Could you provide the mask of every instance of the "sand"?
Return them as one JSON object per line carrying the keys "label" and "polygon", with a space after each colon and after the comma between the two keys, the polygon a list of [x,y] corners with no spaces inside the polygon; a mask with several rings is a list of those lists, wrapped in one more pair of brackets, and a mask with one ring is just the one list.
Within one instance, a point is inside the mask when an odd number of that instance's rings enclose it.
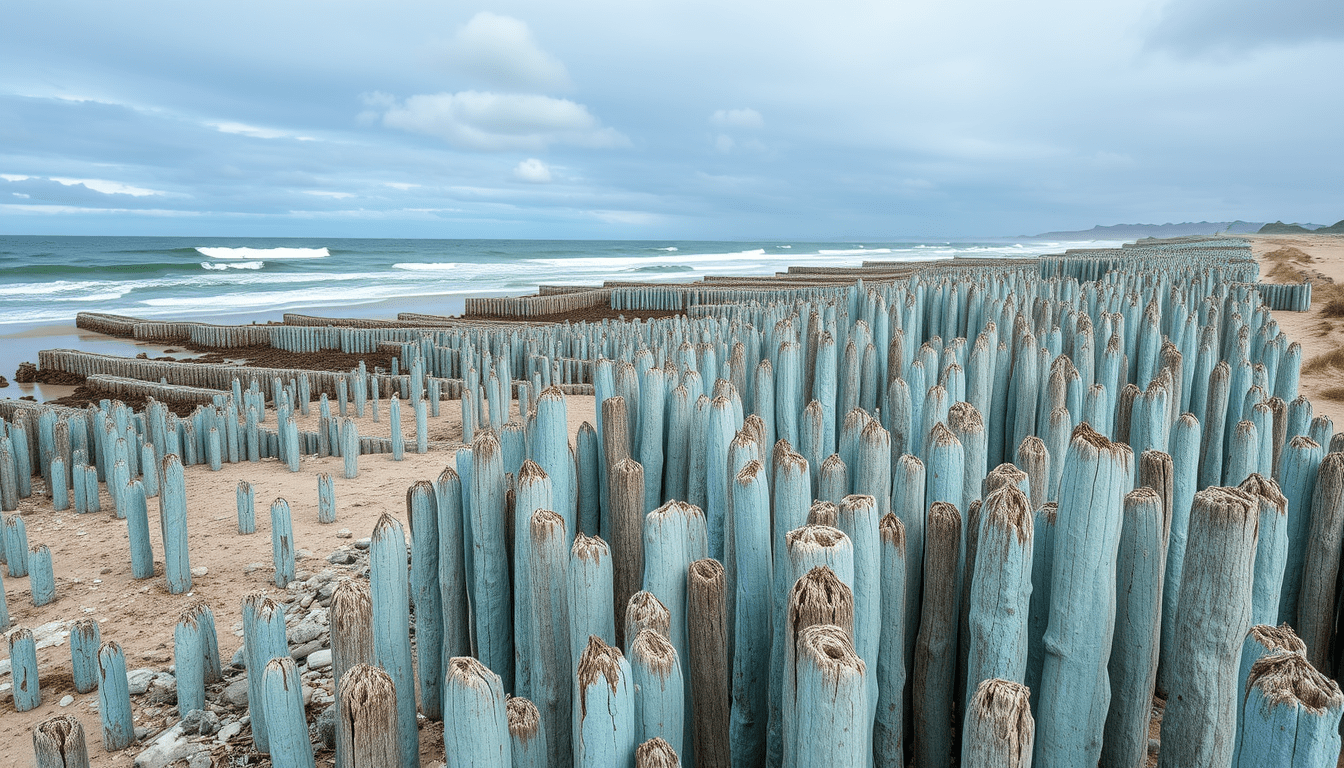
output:
{"label": "sand", "polygon": [[1313,301],[1309,312],[1274,311],[1274,317],[1291,341],[1299,342],[1303,348],[1303,370],[1300,389],[1312,402],[1314,413],[1328,415],[1334,423],[1336,433],[1344,429],[1344,317],[1326,317],[1325,307],[1333,299],[1344,299],[1344,235],[1254,235],[1249,237],[1253,252],[1261,265],[1262,280],[1266,282],[1300,282],[1304,277],[1313,280]]}
{"label": "sand", "polygon": [[[349,569],[327,563],[327,555],[370,535],[376,521],[385,511],[406,525],[405,492],[416,480],[433,480],[452,460],[460,441],[460,403],[445,400],[440,417],[429,420],[432,449],[422,456],[413,453],[414,417],[412,408],[403,407],[403,431],[412,448],[399,463],[390,454],[361,456],[358,479],[342,478],[343,459],[303,457],[299,473],[290,473],[278,459],[228,464],[216,473],[201,465],[186,468],[191,566],[207,568],[206,576],[194,578],[190,594],[169,595],[162,573],[162,547],[156,523],[157,500],[150,500],[151,534],[158,567],[155,578],[139,581],[131,579],[126,522],[113,517],[110,498],[103,492],[102,512],[82,515],[55,511],[37,491],[42,479],[34,478],[35,495],[20,502],[30,544],[46,543],[52,550],[58,598],[42,608],[33,608],[27,578],[5,578],[5,590],[13,626],[32,627],[90,617],[100,620],[103,640],[117,640],[126,651],[128,669],[147,668],[165,672],[173,662],[173,629],[179,612],[194,601],[205,600],[215,611],[221,657],[226,665],[241,644],[241,599],[250,592],[279,592],[273,582],[268,505],[279,496],[291,503],[295,547],[310,554],[297,563],[300,578],[329,569],[340,575]],[[14,712],[8,691],[0,696],[0,768],[29,768],[32,764],[31,731],[39,722],[58,714],[75,714],[85,726],[92,766],[130,766],[143,744],[112,754],[103,751],[96,693],[76,694],[70,676],[69,642],[38,650],[42,706],[25,713]],[[239,480],[248,480],[255,490],[257,531],[249,536],[237,533],[235,492]],[[335,479],[337,523],[325,525],[317,523],[317,474],[328,471]],[[131,697],[139,726],[151,726],[155,732],[177,720],[162,704],[155,716],[147,696]],[[592,396],[570,396],[566,399],[571,437],[583,421],[595,418]],[[424,766],[442,759],[438,730],[430,725],[422,731]],[[368,413],[358,420],[361,435],[389,435],[386,399],[376,424]],[[301,421],[301,428],[314,428],[317,406]],[[57,702],[68,693],[75,701],[63,709]],[[336,537],[343,527],[354,533],[351,539]]]}

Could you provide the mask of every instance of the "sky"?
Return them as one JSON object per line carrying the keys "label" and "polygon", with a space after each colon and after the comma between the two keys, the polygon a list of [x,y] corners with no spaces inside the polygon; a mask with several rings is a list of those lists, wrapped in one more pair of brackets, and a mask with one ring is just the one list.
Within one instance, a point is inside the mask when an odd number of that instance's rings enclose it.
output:
{"label": "sky", "polygon": [[1026,1],[583,0],[478,4],[421,0],[229,2],[43,0],[0,8],[0,234],[686,239],[970,237],[1015,235],[1104,224],[1234,220],[1332,223],[1344,217],[1344,118],[1344,3],[1337,0],[1030,0]]}

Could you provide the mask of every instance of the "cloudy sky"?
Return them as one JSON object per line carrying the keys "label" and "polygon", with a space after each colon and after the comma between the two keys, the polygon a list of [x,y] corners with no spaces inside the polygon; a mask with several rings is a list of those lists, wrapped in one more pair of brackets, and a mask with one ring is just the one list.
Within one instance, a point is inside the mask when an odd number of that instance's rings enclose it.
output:
{"label": "cloudy sky", "polygon": [[990,0],[781,2],[777,0],[586,0],[473,4],[438,0],[229,2],[43,0],[0,9],[0,233],[586,238],[871,238],[1008,235],[1118,223],[1245,219],[1332,222],[1344,217],[1344,3],[1339,0],[1039,0],[1006,4]]}

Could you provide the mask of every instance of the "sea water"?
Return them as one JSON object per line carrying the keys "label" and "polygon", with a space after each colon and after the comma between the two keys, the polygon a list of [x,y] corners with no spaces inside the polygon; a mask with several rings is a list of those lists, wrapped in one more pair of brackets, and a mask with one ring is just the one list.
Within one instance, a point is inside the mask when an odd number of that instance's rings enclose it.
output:
{"label": "sea water", "polygon": [[762,275],[784,270],[790,265],[859,266],[865,261],[940,260],[959,256],[1004,257],[1059,253],[1066,247],[1103,247],[1115,243],[1067,243],[1032,241],[884,242],[467,240],[295,238],[72,237],[0,236],[0,334],[13,334],[15,326],[70,325],[81,310],[143,317],[238,322],[277,320],[286,312],[316,312],[338,316],[393,317],[400,311],[459,315],[467,297],[529,294],[540,284],[597,285],[610,280],[668,282],[691,281],[707,275]]}

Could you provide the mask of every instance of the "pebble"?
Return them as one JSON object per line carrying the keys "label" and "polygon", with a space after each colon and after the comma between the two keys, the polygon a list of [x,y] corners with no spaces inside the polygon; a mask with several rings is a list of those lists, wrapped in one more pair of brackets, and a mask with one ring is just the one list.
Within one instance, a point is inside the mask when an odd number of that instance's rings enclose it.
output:
{"label": "pebble", "polygon": [[193,577],[205,577],[208,573],[208,568],[205,566],[198,566],[190,569],[190,572]]}
{"label": "pebble", "polygon": [[243,570],[244,574],[249,574],[265,567],[265,564],[258,562],[253,562],[246,565]]}
{"label": "pebble", "polygon": [[344,539],[348,539],[353,537],[352,531],[347,528],[343,528],[338,530],[336,534],[336,538]]}
{"label": "pebble", "polygon": [[246,677],[240,677],[239,679],[231,683],[226,687],[221,695],[224,700],[234,707],[246,707],[248,700],[248,683]]}
{"label": "pebble", "polygon": [[148,689],[156,674],[153,669],[134,669],[127,673],[127,677],[129,692],[132,696],[144,694]]}
{"label": "pebble", "polygon": [[216,737],[218,743],[225,743],[240,733],[243,727],[243,723],[239,721],[234,721],[223,726],[219,731]]}
{"label": "pebble", "polygon": [[310,669],[326,669],[332,665],[332,649],[320,649],[310,653],[307,657],[307,664]]}
{"label": "pebble", "polygon": [[338,550],[333,552],[327,558],[328,562],[337,565],[347,565],[356,562],[356,556],[351,552],[344,550]]}
{"label": "pebble", "polygon": [[355,541],[354,544],[355,548],[361,550],[367,550],[371,545],[371,538],[362,538]]}
{"label": "pebble", "polygon": [[74,701],[73,696],[69,695],[64,695],[60,700],[58,704],[62,708],[70,706]]}

